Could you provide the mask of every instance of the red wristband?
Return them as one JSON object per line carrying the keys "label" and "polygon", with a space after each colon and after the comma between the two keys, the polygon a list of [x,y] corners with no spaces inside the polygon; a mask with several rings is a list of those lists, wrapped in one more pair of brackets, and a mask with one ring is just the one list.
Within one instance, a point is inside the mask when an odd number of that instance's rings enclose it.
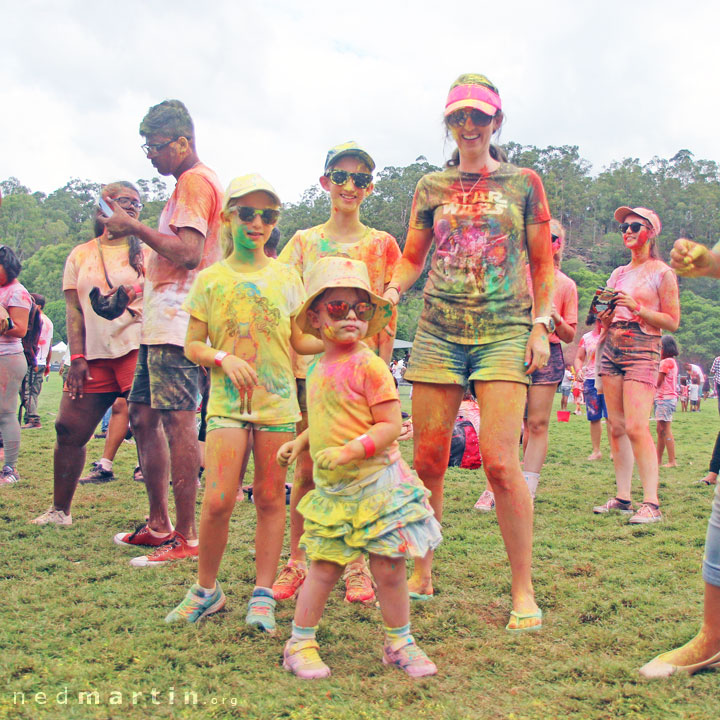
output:
{"label": "red wristband", "polygon": [[365,457],[366,459],[374,456],[376,451],[376,447],[374,442],[372,438],[366,434],[362,434],[356,438],[363,446],[365,450]]}
{"label": "red wristband", "polygon": [[143,294],[143,285],[142,287],[139,283],[135,283],[132,287],[137,297],[138,296],[142,294]]}
{"label": "red wristband", "polygon": [[70,356],[70,360],[73,361],[80,358],[85,359],[85,355],[83,354],[73,354]]}
{"label": "red wristband", "polygon": [[229,354],[225,351],[218,351],[214,358],[214,363],[215,361],[216,366],[221,367],[222,365],[222,360]]}

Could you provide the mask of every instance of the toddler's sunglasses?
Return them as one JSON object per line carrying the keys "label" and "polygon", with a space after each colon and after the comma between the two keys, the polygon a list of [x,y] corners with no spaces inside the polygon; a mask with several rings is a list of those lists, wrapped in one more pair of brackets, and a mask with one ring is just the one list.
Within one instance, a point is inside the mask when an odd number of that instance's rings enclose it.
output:
{"label": "toddler's sunglasses", "polygon": [[339,186],[344,186],[347,182],[348,178],[351,178],[356,188],[361,189],[365,189],[372,183],[373,177],[370,173],[361,173],[357,172],[353,173],[342,170],[332,170],[325,174],[332,183]]}
{"label": "toddler's sunglasses", "polygon": [[371,303],[363,301],[350,305],[347,301],[335,300],[324,303],[327,312],[331,319],[336,320],[342,320],[346,318],[351,310],[353,310],[358,320],[365,322],[369,321],[373,317],[376,307]]}
{"label": "toddler's sunglasses", "polygon": [[492,122],[493,117],[474,108],[458,110],[450,114],[446,119],[448,126],[455,127],[460,127],[464,125],[469,117],[474,125],[484,127],[488,126]]}
{"label": "toddler's sunglasses", "polygon": [[647,225],[639,222],[634,222],[632,223],[623,223],[619,225],[620,229],[623,234],[629,230],[633,233],[639,233],[640,229],[644,227],[649,229]]}
{"label": "toddler's sunglasses", "polygon": [[280,210],[270,208],[258,209],[247,206],[236,206],[238,205],[229,208],[227,212],[233,212],[237,214],[239,219],[245,223],[251,223],[258,214],[265,225],[272,225],[278,222]]}

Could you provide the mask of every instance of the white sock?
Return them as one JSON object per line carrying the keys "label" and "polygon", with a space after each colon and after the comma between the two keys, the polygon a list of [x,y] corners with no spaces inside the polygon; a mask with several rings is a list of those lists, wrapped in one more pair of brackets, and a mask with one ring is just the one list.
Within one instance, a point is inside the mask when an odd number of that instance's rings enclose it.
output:
{"label": "white sock", "polygon": [[209,589],[202,586],[201,587],[198,583],[198,589],[203,593],[205,597],[209,597],[214,593],[215,589],[215,587]]}
{"label": "white sock", "polygon": [[99,460],[99,464],[102,468],[103,469],[107,471],[112,471],[113,463],[114,462],[103,457]]}
{"label": "white sock", "polygon": [[524,471],[523,473],[525,481],[527,485],[530,492],[532,498],[534,499],[536,495],[537,488],[539,483],[540,473]]}

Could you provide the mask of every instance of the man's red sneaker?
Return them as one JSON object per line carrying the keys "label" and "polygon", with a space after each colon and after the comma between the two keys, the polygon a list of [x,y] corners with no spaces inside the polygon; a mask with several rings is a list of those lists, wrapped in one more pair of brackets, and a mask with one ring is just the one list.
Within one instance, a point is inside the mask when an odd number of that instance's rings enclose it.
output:
{"label": "man's red sneaker", "polygon": [[170,562],[187,558],[198,558],[199,545],[191,546],[189,545],[183,535],[176,531],[174,531],[169,539],[162,545],[149,555],[135,557],[130,560],[130,564],[135,567],[161,566]]}
{"label": "man's red sneaker", "polygon": [[148,525],[146,524],[138,527],[133,533],[119,533],[114,536],[113,540],[115,544],[129,546],[138,546],[159,547],[172,539],[173,532],[163,536],[158,536],[150,532]]}

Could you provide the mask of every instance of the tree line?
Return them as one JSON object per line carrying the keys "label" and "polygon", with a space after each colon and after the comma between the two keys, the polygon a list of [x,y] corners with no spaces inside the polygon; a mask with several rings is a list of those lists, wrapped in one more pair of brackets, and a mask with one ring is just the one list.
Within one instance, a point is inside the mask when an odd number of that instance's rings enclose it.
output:
{"label": "tree line", "polygon": [[[644,164],[632,157],[611,164],[596,175],[591,175],[591,164],[581,157],[577,146],[550,146],[542,148],[510,142],[503,146],[513,164],[535,169],[543,179],[551,211],[568,229],[563,270],[577,282],[580,302],[579,338],[591,296],[597,286],[604,285],[612,269],[630,260],[612,213],[619,205],[646,206],[656,211],[664,224],[658,244],[662,257],[667,260],[674,240],[682,235],[711,246],[720,238],[720,169],[715,161],[696,159],[689,150],[681,150],[670,159],[656,157]],[[93,237],[94,208],[101,184],[74,179],[48,195],[32,191],[13,178],[0,182],[4,199],[0,214],[0,239],[14,249],[24,264],[20,279],[32,292],[41,292],[48,300],[47,311],[56,326],[58,336],[65,339],[64,303],[61,284],[64,261],[72,247]],[[708,279],[680,279],[682,318],[676,336],[681,347],[681,358],[706,365],[720,352],[720,282]],[[421,156],[405,167],[387,167],[376,173],[375,189],[362,205],[361,218],[367,224],[390,233],[404,246],[414,190],[420,176],[439,169]],[[282,247],[296,230],[323,223],[330,215],[328,195],[318,186],[312,186],[297,202],[285,204],[279,225]],[[145,205],[140,220],[155,226],[169,191],[162,179],[137,180]],[[412,341],[422,303],[421,292],[427,272],[401,302],[398,338]]]}

